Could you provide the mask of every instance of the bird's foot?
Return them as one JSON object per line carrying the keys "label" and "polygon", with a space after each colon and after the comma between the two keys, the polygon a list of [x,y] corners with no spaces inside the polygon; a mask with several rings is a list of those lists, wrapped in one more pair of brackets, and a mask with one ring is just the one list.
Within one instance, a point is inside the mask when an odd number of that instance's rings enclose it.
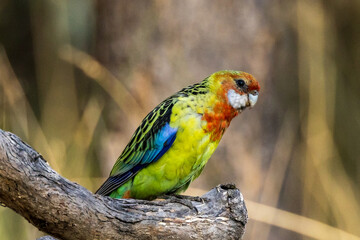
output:
{"label": "bird's foot", "polygon": [[186,206],[192,210],[194,210],[197,214],[199,213],[197,208],[196,208],[192,202],[192,201],[204,203],[204,199],[200,198],[202,197],[194,196],[190,196],[174,194],[168,194],[170,195],[166,195],[159,197],[163,199],[164,199],[181,204],[185,206]]}
{"label": "bird's foot", "polygon": [[192,196],[182,195],[174,194],[171,196],[173,196],[180,199],[184,199],[192,201],[200,202],[204,203],[204,199],[198,196]]}

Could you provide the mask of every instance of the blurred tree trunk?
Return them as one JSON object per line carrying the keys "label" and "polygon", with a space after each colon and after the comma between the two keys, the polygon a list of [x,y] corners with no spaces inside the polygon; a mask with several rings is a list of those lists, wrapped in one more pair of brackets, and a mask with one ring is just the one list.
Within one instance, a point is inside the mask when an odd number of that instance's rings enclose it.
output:
{"label": "blurred tree trunk", "polygon": [[[121,80],[125,81],[131,70],[135,66],[142,62],[137,59],[138,51],[142,50],[144,41],[149,41],[148,34],[153,34],[152,24],[156,21],[156,16],[154,10],[154,3],[150,1],[134,0],[136,1],[123,1],[109,0],[107,1],[97,1],[97,21],[96,44],[96,55],[99,61],[117,77]],[[147,29],[143,30],[145,26]]]}

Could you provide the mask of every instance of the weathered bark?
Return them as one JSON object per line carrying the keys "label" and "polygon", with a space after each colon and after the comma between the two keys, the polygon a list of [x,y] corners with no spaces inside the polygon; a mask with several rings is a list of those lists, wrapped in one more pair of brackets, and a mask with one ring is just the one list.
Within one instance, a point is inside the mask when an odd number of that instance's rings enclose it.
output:
{"label": "weathered bark", "polygon": [[161,201],[130,200],[122,199],[118,200],[93,194],[83,187],[64,178],[50,168],[42,156],[16,136],[11,133],[0,130],[0,201],[7,206],[23,216],[32,224],[42,231],[62,239],[184,239],[240,239],[243,235],[247,218],[247,212],[243,198],[239,190],[233,185],[220,185],[198,199],[189,197],[182,198],[174,197]]}

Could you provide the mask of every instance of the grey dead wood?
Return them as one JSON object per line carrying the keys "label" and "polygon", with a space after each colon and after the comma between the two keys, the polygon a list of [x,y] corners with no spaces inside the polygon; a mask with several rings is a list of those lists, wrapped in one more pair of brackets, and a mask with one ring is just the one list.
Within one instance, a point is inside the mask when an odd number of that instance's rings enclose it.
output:
{"label": "grey dead wood", "polygon": [[220,185],[203,195],[200,199],[171,197],[165,200],[146,201],[142,200],[113,199],[93,194],[85,188],[62,177],[50,167],[41,155],[15,135],[0,129],[0,201],[5,205],[21,215],[40,230],[55,237],[46,236],[41,239],[177,239],[242,239],[247,221],[247,212],[243,198],[239,190],[233,184]]}

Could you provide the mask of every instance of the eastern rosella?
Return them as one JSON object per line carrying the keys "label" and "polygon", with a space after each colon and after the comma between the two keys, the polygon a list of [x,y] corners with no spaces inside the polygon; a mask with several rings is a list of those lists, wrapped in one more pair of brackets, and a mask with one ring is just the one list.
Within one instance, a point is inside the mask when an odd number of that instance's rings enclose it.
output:
{"label": "eastern rosella", "polygon": [[115,198],[153,199],[161,195],[176,193],[180,193],[186,190],[191,182],[199,176],[208,160],[218,146],[220,140],[232,119],[246,108],[254,106],[257,101],[260,88],[258,83],[252,75],[239,71],[219,71],[206,78],[201,82],[185,88],[163,101],[145,117],[141,124],[136,130],[131,139],[114,165],[109,177],[97,191],[97,194],[106,195]]}

